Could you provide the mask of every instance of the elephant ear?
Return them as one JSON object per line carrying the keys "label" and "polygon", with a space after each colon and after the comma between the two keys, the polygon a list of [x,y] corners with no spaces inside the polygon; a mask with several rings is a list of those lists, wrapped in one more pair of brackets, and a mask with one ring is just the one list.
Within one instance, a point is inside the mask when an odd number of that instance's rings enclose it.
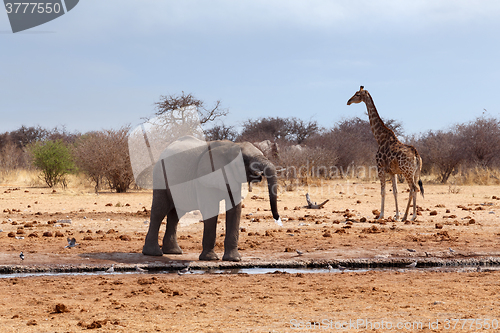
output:
{"label": "elephant ear", "polygon": [[239,146],[231,142],[227,142],[222,145],[218,145],[212,149],[209,144],[207,151],[201,156],[198,166],[198,177],[200,184],[206,187],[215,188],[224,191],[228,191],[227,184],[233,192],[239,189],[242,183],[246,182],[246,174],[245,167],[241,150]]}

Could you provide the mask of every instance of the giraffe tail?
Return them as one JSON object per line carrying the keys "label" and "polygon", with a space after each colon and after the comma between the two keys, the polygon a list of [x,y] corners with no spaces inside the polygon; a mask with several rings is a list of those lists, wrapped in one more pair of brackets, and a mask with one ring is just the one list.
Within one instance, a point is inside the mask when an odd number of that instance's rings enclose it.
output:
{"label": "giraffe tail", "polygon": [[417,155],[418,175],[418,183],[420,190],[420,192],[423,198],[424,198],[424,191],[423,184],[420,178],[420,176],[422,165],[422,160],[420,156],[419,157],[418,153],[417,151]]}
{"label": "giraffe tail", "polygon": [[424,190],[422,181],[419,179],[418,183],[422,197],[424,198]]}

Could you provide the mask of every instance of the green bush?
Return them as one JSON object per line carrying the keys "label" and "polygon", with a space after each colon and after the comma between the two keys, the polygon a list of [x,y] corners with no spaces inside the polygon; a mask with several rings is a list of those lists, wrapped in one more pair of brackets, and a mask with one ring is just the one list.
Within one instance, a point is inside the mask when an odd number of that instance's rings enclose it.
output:
{"label": "green bush", "polygon": [[43,179],[48,186],[52,188],[61,182],[66,187],[66,175],[72,172],[75,168],[70,149],[60,140],[51,140],[47,141],[40,141],[33,143],[28,147],[33,159],[33,165],[37,168],[41,170]]}

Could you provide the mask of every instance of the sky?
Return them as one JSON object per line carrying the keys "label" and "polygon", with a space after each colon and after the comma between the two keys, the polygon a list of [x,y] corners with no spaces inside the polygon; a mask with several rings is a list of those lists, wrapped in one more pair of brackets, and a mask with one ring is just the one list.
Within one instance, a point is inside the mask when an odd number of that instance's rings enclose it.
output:
{"label": "sky", "polygon": [[371,94],[381,117],[400,121],[407,135],[448,128],[454,124],[471,121],[482,114],[499,118],[500,104],[498,85],[500,74],[500,2],[495,0],[466,1],[460,0],[381,0],[373,1],[351,0],[118,0],[81,0],[73,10],[54,20],[23,32],[12,33],[6,11],[0,14],[0,132],[17,130],[20,126],[64,127],[73,133],[137,125],[154,114],[154,104],[164,95],[191,93],[209,106],[220,100],[230,113],[224,120],[224,124],[239,127],[245,120],[266,117],[296,117],[306,121],[315,120],[326,129],[350,117],[367,117],[365,105],[345,105],[362,84]]}

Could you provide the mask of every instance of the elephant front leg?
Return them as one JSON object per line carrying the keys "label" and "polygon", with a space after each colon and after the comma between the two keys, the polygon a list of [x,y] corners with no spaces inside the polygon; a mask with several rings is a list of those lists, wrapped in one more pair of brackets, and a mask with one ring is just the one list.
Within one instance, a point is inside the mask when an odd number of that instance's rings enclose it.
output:
{"label": "elephant front leg", "polygon": [[165,235],[163,239],[162,252],[165,254],[183,254],[182,249],[178,246],[176,233],[179,220],[178,215],[175,209],[172,209],[167,216],[167,223]]}
{"label": "elephant front leg", "polygon": [[218,260],[219,258],[214,251],[216,240],[216,231],[218,215],[215,216],[208,219],[204,220],[204,225],[203,238],[202,242],[203,250],[200,256],[199,255],[199,260]]}
{"label": "elephant front leg", "polygon": [[241,261],[241,256],[238,251],[239,230],[241,214],[241,203],[240,203],[231,209],[226,212],[226,232],[224,244],[224,253],[223,260],[228,261]]}

